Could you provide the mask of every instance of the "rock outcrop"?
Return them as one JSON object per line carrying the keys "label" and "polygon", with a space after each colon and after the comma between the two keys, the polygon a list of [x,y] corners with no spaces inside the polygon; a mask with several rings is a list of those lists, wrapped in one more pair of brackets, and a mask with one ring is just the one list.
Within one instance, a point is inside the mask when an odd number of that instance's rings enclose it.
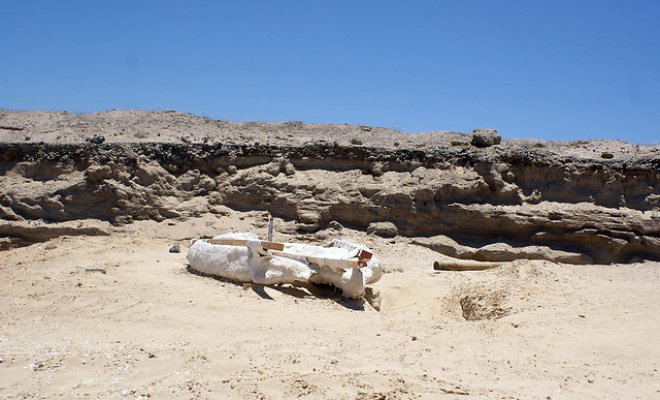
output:
{"label": "rock outcrop", "polygon": [[590,257],[580,253],[554,249],[547,246],[530,245],[516,246],[502,242],[489,244],[479,247],[473,247],[461,244],[446,236],[442,235],[438,236],[412,239],[410,243],[428,248],[440,253],[454,258],[475,260],[480,261],[502,261],[500,262],[513,261],[519,259],[543,259],[557,262],[575,264],[588,264],[593,262]]}
{"label": "rock outcrop", "polygon": [[12,247],[39,242],[47,241],[62,236],[106,236],[110,235],[112,230],[110,225],[106,222],[95,220],[88,220],[70,221],[58,223],[47,223],[43,221],[6,221],[0,220],[0,250],[4,250]]}
{"label": "rock outcrop", "polygon": [[519,258],[546,258],[566,262],[624,262],[636,257],[660,259],[660,157],[641,157],[624,160],[586,159],[534,147],[516,146],[484,148],[444,147],[423,150],[324,145],[304,146],[157,144],[0,144],[0,218],[9,221],[43,220],[51,222],[96,219],[119,225],[142,219],[164,220],[224,211],[226,206],[238,210],[262,210],[295,223],[300,232],[314,232],[334,224],[365,230],[372,224],[389,223],[399,235],[416,238],[418,243],[452,255],[433,243],[418,238],[447,235],[457,242],[453,256],[486,260],[501,260]]}

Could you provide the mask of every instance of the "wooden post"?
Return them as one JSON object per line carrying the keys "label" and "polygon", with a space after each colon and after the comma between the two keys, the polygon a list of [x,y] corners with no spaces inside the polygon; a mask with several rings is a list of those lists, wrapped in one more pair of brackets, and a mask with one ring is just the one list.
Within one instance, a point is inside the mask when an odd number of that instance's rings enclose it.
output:
{"label": "wooden post", "polygon": [[[249,240],[241,240],[219,239],[209,239],[205,241],[210,244],[219,245],[241,246],[245,246]],[[270,242],[261,242],[261,245],[264,249],[282,251],[284,248],[284,244],[280,243]]]}

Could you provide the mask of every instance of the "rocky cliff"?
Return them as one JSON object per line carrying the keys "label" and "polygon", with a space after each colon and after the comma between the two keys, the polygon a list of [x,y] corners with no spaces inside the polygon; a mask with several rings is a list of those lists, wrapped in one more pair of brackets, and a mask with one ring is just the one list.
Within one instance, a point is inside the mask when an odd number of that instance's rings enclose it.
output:
{"label": "rocky cliff", "polygon": [[106,143],[102,144],[12,143],[0,143],[0,233],[15,243],[35,241],[25,228],[26,221],[42,220],[51,223],[95,219],[119,225],[142,219],[164,220],[225,211],[227,207],[241,211],[264,210],[279,218],[277,229],[307,234],[342,227],[378,231],[376,223],[389,222],[389,234],[455,257],[485,260],[504,260],[516,258],[545,258],[572,263],[599,263],[626,262],[636,258],[660,259],[660,158],[655,150],[609,159],[581,156],[574,152],[528,143],[479,148],[459,143],[420,148],[383,148],[325,143],[312,145],[236,145],[192,143]]}

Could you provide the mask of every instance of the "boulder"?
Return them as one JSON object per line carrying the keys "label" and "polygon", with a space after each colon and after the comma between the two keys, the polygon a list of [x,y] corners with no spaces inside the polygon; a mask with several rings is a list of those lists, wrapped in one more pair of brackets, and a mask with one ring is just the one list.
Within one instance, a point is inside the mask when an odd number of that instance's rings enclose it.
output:
{"label": "boulder", "polygon": [[101,135],[94,135],[93,137],[89,139],[89,142],[93,144],[100,144],[104,143],[105,139],[105,137]]}
{"label": "boulder", "polygon": [[379,237],[389,238],[397,236],[398,232],[396,225],[390,222],[376,222],[369,224],[367,230],[367,234],[372,235],[381,236]]}
{"label": "boulder", "polygon": [[495,129],[489,129],[479,128],[474,130],[472,135],[471,144],[477,147],[489,147],[495,145],[501,144],[501,137]]}

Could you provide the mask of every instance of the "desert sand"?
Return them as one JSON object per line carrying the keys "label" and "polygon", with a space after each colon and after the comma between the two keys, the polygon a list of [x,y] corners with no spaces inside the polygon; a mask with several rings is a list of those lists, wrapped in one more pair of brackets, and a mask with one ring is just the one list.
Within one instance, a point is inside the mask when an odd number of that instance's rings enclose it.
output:
{"label": "desert sand", "polygon": [[[468,398],[654,399],[660,395],[660,349],[658,345],[660,265],[652,262],[624,265],[567,266],[543,261],[517,261],[508,266],[487,271],[461,272],[434,272],[429,261],[436,258],[431,250],[348,231],[339,236],[372,245],[388,270],[383,279],[374,286],[382,296],[379,313],[367,302],[343,300],[330,290],[283,287],[254,287],[244,291],[242,286],[189,273],[186,268],[185,238],[234,229],[258,231],[250,222],[261,218],[237,213],[227,217],[206,216],[171,225],[153,222],[139,223],[109,237],[65,237],[0,253],[2,281],[0,392],[3,398],[277,398],[399,399]],[[473,321],[464,319],[460,300],[474,301]],[[176,242],[184,245],[180,254],[167,251]]]}
{"label": "desert sand", "polygon": [[[611,203],[619,195],[599,194],[592,181],[593,200],[563,198],[551,185],[539,184],[542,198],[530,199],[520,171],[506,185],[495,179],[490,196],[476,186],[489,172],[467,166],[414,167],[415,171],[357,172],[338,161],[333,168],[292,160],[295,171],[289,176],[286,163],[265,160],[259,165],[237,163],[238,171],[203,172],[168,172],[146,160],[144,169],[103,168],[95,161],[61,166],[61,161],[15,160],[5,153],[1,177],[0,272],[0,399],[100,398],[104,399],[173,398],[206,399],[659,399],[660,395],[660,262],[653,260],[658,248],[657,170],[648,172],[650,189],[625,190],[625,204]],[[185,256],[191,239],[229,232],[253,232],[265,237],[264,191],[274,188],[290,197],[281,204],[274,200],[275,240],[323,244],[335,237],[369,245],[381,260],[386,273],[366,300],[346,300],[330,287],[243,285],[190,273]],[[400,229],[392,234],[367,234],[369,207],[413,193],[415,189],[436,186],[449,176],[464,198],[450,200],[470,217],[507,226],[496,234],[488,224],[477,241],[453,242],[454,226],[432,225],[443,214],[387,215]],[[347,186],[356,181],[363,190],[363,211],[327,211],[310,202],[333,204],[326,189]],[[434,271],[433,262],[448,257],[503,261],[503,266],[483,271]],[[550,153],[579,158],[587,169],[600,161],[587,144],[544,147]],[[620,145],[614,157],[657,161],[657,146]],[[552,233],[580,244],[574,248],[514,235],[511,225],[524,226],[529,238],[543,238]],[[54,118],[48,113],[18,117],[7,111],[1,125],[15,127],[24,121]],[[248,188],[255,201],[242,209],[236,207],[238,191]],[[520,200],[508,202],[515,184],[521,188]],[[598,253],[627,262],[601,262]],[[443,143],[465,137],[452,134],[437,140]],[[484,152],[522,145],[505,143]],[[34,128],[29,141],[38,142],[39,129]],[[88,131],[70,143],[82,143]],[[168,252],[177,243],[181,253]],[[354,195],[347,187],[342,197]],[[469,196],[482,197],[471,204]]]}

